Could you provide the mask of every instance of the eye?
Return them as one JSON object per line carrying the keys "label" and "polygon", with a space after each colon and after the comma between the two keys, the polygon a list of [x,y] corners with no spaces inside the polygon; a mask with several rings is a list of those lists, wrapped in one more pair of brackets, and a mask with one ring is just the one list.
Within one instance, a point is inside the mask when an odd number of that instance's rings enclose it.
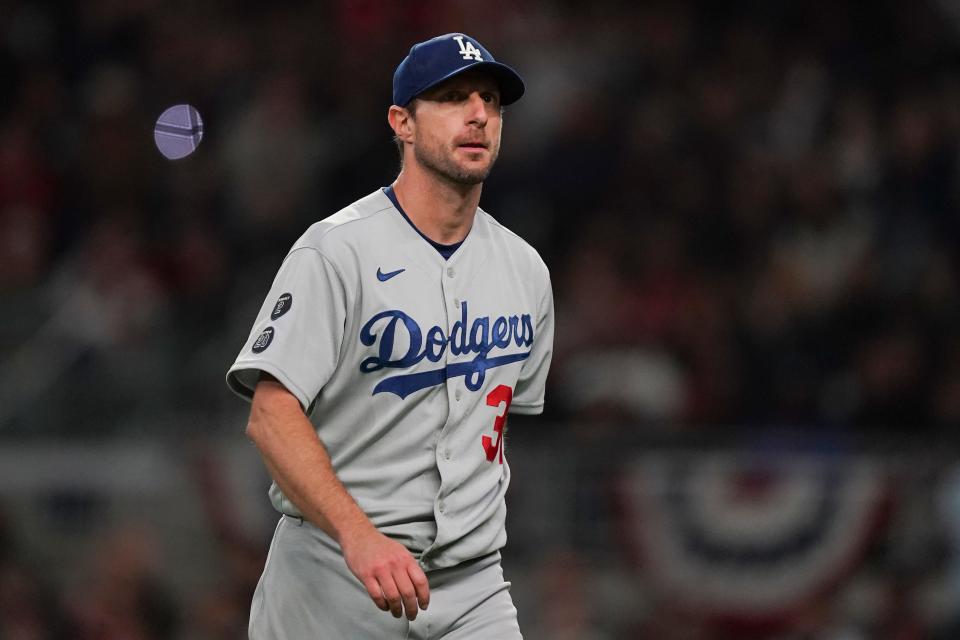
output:
{"label": "eye", "polygon": [[499,104],[499,96],[494,93],[486,92],[480,95],[484,102],[490,104]]}
{"label": "eye", "polygon": [[462,101],[466,98],[462,91],[452,90],[448,91],[441,95],[441,101],[448,102],[455,102]]}

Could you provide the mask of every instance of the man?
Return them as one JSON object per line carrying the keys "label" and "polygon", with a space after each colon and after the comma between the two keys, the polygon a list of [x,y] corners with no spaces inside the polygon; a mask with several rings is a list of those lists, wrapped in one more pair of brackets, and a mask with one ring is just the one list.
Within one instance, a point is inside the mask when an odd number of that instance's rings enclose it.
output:
{"label": "man", "polygon": [[507,413],[541,413],[553,339],[553,302],[547,269],[535,251],[478,207],[482,185],[499,153],[502,107],[520,98],[525,86],[515,71],[499,63],[474,38],[450,33],[415,45],[395,72],[388,119],[402,153],[402,169],[396,181],[310,227],[285,258],[248,340],[227,377],[231,389],[253,400],[247,433],[256,444],[273,479],[269,497],[281,516],[251,608],[250,638],[445,638],[520,639],[516,612],[502,574],[499,551],[506,541],[504,495],[510,480],[503,439]]}

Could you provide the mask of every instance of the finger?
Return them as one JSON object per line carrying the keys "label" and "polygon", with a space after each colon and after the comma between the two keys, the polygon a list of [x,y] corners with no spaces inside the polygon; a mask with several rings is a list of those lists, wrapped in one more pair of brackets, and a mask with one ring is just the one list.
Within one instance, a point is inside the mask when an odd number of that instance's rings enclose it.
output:
{"label": "finger", "polygon": [[429,604],[430,597],[429,586],[429,582],[425,574],[419,565],[415,563],[410,563],[408,570],[408,574],[415,591],[417,600],[421,609],[426,610]]}
{"label": "finger", "polygon": [[402,602],[400,594],[392,574],[385,574],[381,577],[378,577],[379,584],[389,606],[389,609],[395,618],[400,618],[402,615]]}
{"label": "finger", "polygon": [[414,587],[405,569],[401,568],[394,573],[394,579],[399,590],[407,618],[412,622],[416,617],[418,612],[417,597]]}
{"label": "finger", "polygon": [[369,595],[378,608],[384,611],[390,610],[388,604],[383,594],[379,583],[373,578],[368,578],[363,583]]}

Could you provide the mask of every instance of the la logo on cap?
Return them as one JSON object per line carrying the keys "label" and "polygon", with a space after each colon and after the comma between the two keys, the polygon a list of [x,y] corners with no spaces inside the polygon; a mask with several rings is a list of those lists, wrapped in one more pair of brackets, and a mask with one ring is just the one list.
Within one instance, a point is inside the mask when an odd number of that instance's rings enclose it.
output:
{"label": "la logo on cap", "polygon": [[459,44],[460,53],[464,60],[470,60],[483,61],[480,50],[475,47],[471,41],[464,42],[464,36],[458,35],[453,37]]}

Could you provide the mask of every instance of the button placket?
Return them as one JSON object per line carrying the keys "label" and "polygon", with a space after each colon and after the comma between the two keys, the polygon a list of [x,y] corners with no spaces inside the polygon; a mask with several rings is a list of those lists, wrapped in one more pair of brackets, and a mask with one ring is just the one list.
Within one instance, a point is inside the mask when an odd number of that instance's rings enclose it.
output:
{"label": "button placket", "polygon": [[[462,406],[462,380],[457,378],[448,378],[445,383],[450,412],[448,422],[442,430],[435,446],[435,453],[438,466],[441,472],[441,487],[436,497],[435,508],[438,519],[437,541],[447,537],[445,531],[450,524],[446,522],[447,501],[446,497],[449,490],[449,476],[452,472],[451,468],[452,450],[450,446],[448,428],[458,420],[461,414],[459,410]],[[449,339],[455,323],[460,320],[461,305],[462,301],[455,291],[456,283],[456,270],[447,264],[442,272],[441,285],[446,314],[448,321],[446,329]],[[448,342],[444,362],[449,366],[459,359],[453,354]]]}

